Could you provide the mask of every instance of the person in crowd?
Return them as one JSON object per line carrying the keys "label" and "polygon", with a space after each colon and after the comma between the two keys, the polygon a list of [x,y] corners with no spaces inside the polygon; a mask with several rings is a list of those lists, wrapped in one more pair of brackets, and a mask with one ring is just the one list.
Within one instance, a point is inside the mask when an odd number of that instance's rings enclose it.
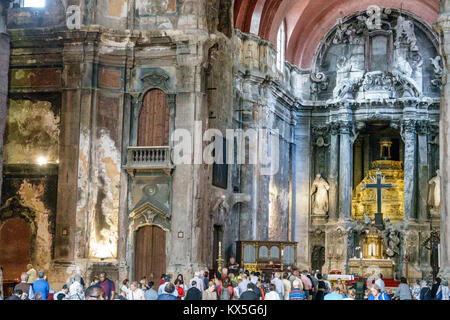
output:
{"label": "person in crowd", "polygon": [[347,295],[347,297],[342,300],[355,300],[356,298],[356,290],[354,289],[349,289]]}
{"label": "person in crowd", "polygon": [[380,288],[382,293],[385,293],[386,291],[385,284],[383,280],[383,276],[381,273],[377,275],[377,279],[375,281],[375,285],[376,285]]}
{"label": "person in crowd", "polygon": [[283,296],[284,300],[289,300],[290,298],[290,292],[292,287],[291,283],[288,279],[289,276],[288,273],[284,273],[283,276],[283,281],[282,279],[284,292]]}
{"label": "person in crowd", "polygon": [[69,289],[69,295],[77,295],[81,297],[83,295],[84,289],[84,288],[81,282],[82,282],[82,278],[81,275],[77,274],[74,277],[72,284],[70,284]]}
{"label": "person in crowd", "polygon": [[448,280],[444,279],[443,278],[441,286],[442,296],[442,300],[450,300],[450,291],[449,284]]}
{"label": "person in crowd", "polygon": [[107,276],[106,272],[101,272],[99,275],[99,284],[98,284],[103,290],[107,300],[113,300],[115,291],[115,283],[111,280],[107,278]]}
{"label": "person in crowd", "polygon": [[129,279],[125,279],[122,281],[122,285],[120,289],[120,290],[126,293],[128,293],[129,289]]}
{"label": "person in crowd", "polygon": [[439,288],[441,284],[441,280],[438,276],[434,281],[431,287],[431,293],[430,293],[432,301],[433,300],[441,300],[436,298],[438,291]]}
{"label": "person in crowd", "polygon": [[22,293],[21,298],[24,300],[33,300],[34,298],[34,290],[32,284],[28,283],[28,279],[29,275],[26,273],[22,273],[21,276],[21,282],[14,287],[14,290],[21,290],[23,294]]}
{"label": "person in crowd", "polygon": [[204,283],[200,277],[200,272],[196,272],[195,271],[194,276],[190,281],[190,289],[193,285],[191,284],[195,281],[197,285],[196,286],[199,291],[202,292],[204,291]]}
{"label": "person in crowd", "polygon": [[250,274],[250,282],[254,283],[252,284],[256,284],[256,283],[258,279],[258,277],[257,277],[255,272],[253,270]]}
{"label": "person in crowd", "polygon": [[347,291],[347,285],[341,280],[343,279],[338,278],[337,280],[337,284],[336,284],[340,289],[341,294],[342,294],[346,295],[345,294]]}
{"label": "person in crowd", "polygon": [[181,280],[177,279],[176,279],[174,283],[175,287],[176,292],[177,290],[178,295],[178,297],[177,295],[178,300],[183,300],[186,294],[182,285],[182,284]]}
{"label": "person in crowd", "polygon": [[371,292],[370,297],[369,295],[368,300],[390,300],[389,296],[384,292],[382,292],[380,287],[379,286],[375,284],[376,285],[372,286],[370,290]]}
{"label": "person in crowd", "polygon": [[256,285],[251,282],[248,282],[247,286],[247,290],[241,294],[239,300],[259,300],[259,298],[257,294],[256,294],[254,290]]}
{"label": "person in crowd", "polygon": [[[44,279],[45,275],[44,271],[39,271],[38,276],[38,280],[36,280],[33,284],[33,289],[36,295],[39,293],[42,295],[42,300],[46,300],[49,293],[49,283]],[[36,297],[34,298],[37,299]]]}
{"label": "person in crowd", "polygon": [[323,275],[323,280],[326,285],[326,293],[327,293],[331,292],[332,288],[331,283],[327,278],[327,275]]}
{"label": "person in crowd", "polygon": [[312,287],[312,283],[308,276],[307,277],[307,272],[308,271],[304,270],[301,275],[301,280],[303,284],[303,289],[306,295],[306,299],[309,299],[309,297],[311,293]]}
{"label": "person in crowd", "polygon": [[182,291],[186,292],[188,288],[187,287],[185,283],[184,282],[184,278],[182,274],[178,274],[177,279],[175,279],[179,281],[179,286],[184,290]]}
{"label": "person in crowd", "polygon": [[419,296],[419,300],[432,300],[431,295],[431,290],[429,286],[428,286],[426,281],[424,280],[423,279],[420,283],[421,287],[420,295]]}
{"label": "person in crowd", "polygon": [[122,290],[121,290],[119,295],[115,294],[115,296],[118,296],[117,298],[115,297],[114,300],[127,300],[127,297],[129,290],[126,292]]}
{"label": "person in crowd", "polygon": [[14,294],[6,299],[7,300],[22,300],[23,292],[21,289],[14,289],[13,293]]}
{"label": "person in crowd", "polygon": [[307,275],[310,280],[311,280],[312,286],[312,300],[316,300],[316,296],[318,288],[318,279],[316,277],[316,273],[311,273]]}
{"label": "person in crowd", "polygon": [[166,274],[162,274],[160,280],[159,285],[158,283],[158,287],[162,285],[162,284],[166,282],[165,280],[166,276]]}
{"label": "person in crowd", "polygon": [[145,275],[139,282],[139,284],[138,284],[140,289],[145,290],[147,290],[147,279]]}
{"label": "person in crowd", "polygon": [[145,300],[144,292],[140,287],[139,289],[139,284],[137,281],[133,281],[130,285],[130,288],[127,294],[127,300]]}
{"label": "person in crowd", "polygon": [[203,279],[202,277],[203,282],[203,286],[205,289],[206,291],[206,288],[209,288],[209,284],[210,282],[209,277],[209,273],[210,272],[206,271],[204,272],[203,273]]}
{"label": "person in crowd", "polygon": [[241,277],[242,281],[238,284],[239,292],[239,296],[241,296],[244,292],[248,290],[248,286],[249,280],[248,282],[247,275],[244,273],[242,273]]}
{"label": "person in crowd", "polygon": [[37,271],[34,269],[32,264],[28,264],[27,267],[27,273],[29,277],[27,282],[30,284],[33,284],[37,279]]}
{"label": "person in crowd", "polygon": [[280,300],[283,300],[284,296],[284,286],[283,282],[280,278],[280,275],[277,271],[274,275],[274,279],[270,282],[275,285],[276,291],[279,295],[280,296]]}
{"label": "person in crowd", "polygon": [[269,288],[269,292],[265,294],[265,300],[281,300],[280,297],[279,293],[276,291],[276,287],[275,284],[271,283],[270,282]]}
{"label": "person in crowd", "polygon": [[186,295],[185,300],[202,300],[202,291],[200,291],[197,287],[197,281],[192,279],[190,283],[191,287],[187,292]]}
{"label": "person in crowd", "polygon": [[[85,294],[85,300],[108,300],[104,290],[101,286],[97,285],[94,285],[87,288]],[[114,298],[114,296],[111,297]]]}
{"label": "person in crowd", "polygon": [[292,284],[293,288],[289,296],[289,300],[304,300],[306,299],[306,295],[301,286],[301,280],[295,279]]}
{"label": "person in crowd", "polygon": [[353,287],[353,288],[355,291],[356,296],[355,299],[358,300],[362,300],[364,299],[365,291],[367,290],[366,279],[362,277],[360,277],[355,283]]}
{"label": "person in crowd", "polygon": [[[164,278],[164,280],[165,282],[159,286],[158,291],[158,295],[164,294],[168,291],[165,290],[165,287],[170,283],[170,276],[166,274]],[[171,293],[178,299],[178,292],[177,290],[173,290]]]}
{"label": "person in crowd", "polygon": [[258,278],[258,280],[256,284],[255,291],[258,295],[260,298],[260,300],[264,300],[265,298],[265,292],[263,288],[262,287],[262,283],[261,279]]}
{"label": "person in crowd", "polygon": [[221,285],[218,289],[218,295],[221,301],[222,300],[232,300],[234,295],[234,292],[232,284],[230,279],[229,278],[225,278]]}
{"label": "person in crowd", "polygon": [[202,300],[217,300],[217,294],[216,290],[215,285],[213,282],[209,282],[209,285],[207,290],[203,291],[202,298]]}
{"label": "person in crowd", "polygon": [[169,282],[165,285],[164,289],[164,293],[163,293],[159,295],[158,296],[157,300],[178,300],[177,296],[176,296],[173,294],[175,290],[175,286],[173,283]]}
{"label": "person in crowd", "polygon": [[316,296],[315,294],[315,300],[323,300],[324,297],[327,292],[327,288],[325,283],[323,280],[322,274],[319,273],[318,272],[316,276],[318,281]]}
{"label": "person in crowd", "polygon": [[235,274],[237,274],[239,269],[239,265],[236,261],[234,257],[230,257],[229,261],[229,265],[228,268],[229,272],[231,272]]}
{"label": "person in crowd", "polygon": [[342,293],[340,287],[336,285],[331,293],[329,293],[324,296],[324,300],[342,300],[344,299],[342,295]]}
{"label": "person in crowd", "polygon": [[94,286],[99,284],[100,280],[98,276],[94,276],[92,279],[91,284],[90,282],[90,286]]}
{"label": "person in crowd", "polygon": [[417,279],[414,285],[411,289],[412,297],[415,300],[420,300],[420,292],[421,290],[420,281],[421,280]]}
{"label": "person in crowd", "polygon": [[68,297],[69,295],[69,288],[65,283],[62,287],[62,290],[53,295],[55,296],[54,297],[53,300],[62,300]]}
{"label": "person in crowd", "polygon": [[401,282],[396,291],[393,298],[394,300],[397,298],[400,300],[412,300],[412,296],[410,288],[405,277],[401,277],[400,283]]}

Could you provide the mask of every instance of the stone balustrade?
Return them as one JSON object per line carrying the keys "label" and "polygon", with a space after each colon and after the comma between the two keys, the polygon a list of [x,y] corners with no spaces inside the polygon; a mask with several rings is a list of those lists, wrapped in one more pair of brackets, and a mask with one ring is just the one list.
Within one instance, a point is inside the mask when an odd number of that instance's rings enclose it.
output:
{"label": "stone balustrade", "polygon": [[171,148],[168,146],[153,146],[151,147],[128,147],[127,160],[127,164],[125,168],[128,172],[135,172],[140,171],[144,172],[153,171],[171,171],[174,167],[171,158]]}

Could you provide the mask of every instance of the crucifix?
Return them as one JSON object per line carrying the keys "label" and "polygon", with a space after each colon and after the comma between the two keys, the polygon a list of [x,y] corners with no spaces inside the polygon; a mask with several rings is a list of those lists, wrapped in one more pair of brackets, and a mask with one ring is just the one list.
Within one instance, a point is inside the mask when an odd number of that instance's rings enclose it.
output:
{"label": "crucifix", "polygon": [[378,211],[375,215],[375,227],[376,227],[381,230],[384,228],[383,220],[383,216],[381,211],[382,207],[382,198],[381,194],[382,188],[389,188],[394,186],[391,184],[383,184],[381,183],[382,177],[381,173],[379,172],[378,171],[376,175],[377,179],[377,183],[375,184],[366,184],[365,187],[368,188],[376,188],[377,190],[377,211]]}

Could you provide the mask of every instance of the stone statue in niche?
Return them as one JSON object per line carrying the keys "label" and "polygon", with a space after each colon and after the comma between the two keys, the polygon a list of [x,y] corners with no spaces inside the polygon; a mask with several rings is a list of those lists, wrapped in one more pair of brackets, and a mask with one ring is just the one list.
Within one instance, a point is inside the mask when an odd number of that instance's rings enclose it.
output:
{"label": "stone statue in niche", "polygon": [[436,176],[432,178],[429,182],[428,203],[429,207],[432,209],[439,210],[440,206],[440,170],[436,170]]}
{"label": "stone statue in niche", "polygon": [[328,191],[330,187],[328,183],[322,178],[321,174],[317,174],[313,184],[311,192],[312,200],[312,213],[316,215],[325,215],[328,211]]}
{"label": "stone statue in niche", "polygon": [[384,240],[386,253],[389,257],[393,257],[394,255],[399,254],[399,249],[400,239],[397,231],[392,230],[384,236]]}
{"label": "stone statue in niche", "polygon": [[407,20],[402,16],[400,15],[397,20],[397,25],[395,29],[396,35],[395,47],[398,48],[403,44],[409,45],[410,49],[413,51],[418,51],[417,43],[417,39],[415,35],[413,22]]}
{"label": "stone statue in niche", "polygon": [[441,57],[439,55],[434,58],[430,58],[430,61],[432,65],[434,70],[435,77],[432,81],[431,79],[432,86],[433,85],[437,87],[441,87],[442,85],[442,80],[443,70],[441,61],[442,61]]}

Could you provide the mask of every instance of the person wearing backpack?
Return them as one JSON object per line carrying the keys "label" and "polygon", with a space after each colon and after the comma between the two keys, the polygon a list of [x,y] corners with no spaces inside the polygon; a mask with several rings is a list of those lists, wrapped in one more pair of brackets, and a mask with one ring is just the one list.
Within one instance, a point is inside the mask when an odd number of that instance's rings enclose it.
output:
{"label": "person wearing backpack", "polygon": [[362,277],[358,279],[355,284],[354,287],[356,294],[356,300],[364,300],[365,293],[367,289],[366,280]]}
{"label": "person wearing backpack", "polygon": [[232,287],[228,278],[225,278],[222,285],[219,289],[219,299],[222,300],[231,300],[233,296],[233,291],[234,293],[233,287]]}
{"label": "person wearing backpack", "polygon": [[420,300],[432,300],[431,295],[431,289],[427,286],[427,282],[425,281],[421,281],[421,287],[420,296]]}

